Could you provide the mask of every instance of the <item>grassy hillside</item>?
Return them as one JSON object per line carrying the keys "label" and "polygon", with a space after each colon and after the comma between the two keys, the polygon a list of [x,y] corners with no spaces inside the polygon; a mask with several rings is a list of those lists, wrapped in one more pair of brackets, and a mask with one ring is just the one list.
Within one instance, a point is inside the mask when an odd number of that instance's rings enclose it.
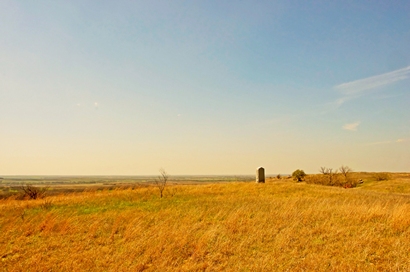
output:
{"label": "grassy hillside", "polygon": [[187,271],[303,271],[410,271],[410,177],[404,174],[387,181],[372,181],[371,177],[357,188],[349,189],[273,180],[263,184],[237,182],[199,185],[174,185],[167,187],[164,198],[160,199],[156,187],[95,191],[47,197],[40,200],[0,200],[0,270],[9,271]]}

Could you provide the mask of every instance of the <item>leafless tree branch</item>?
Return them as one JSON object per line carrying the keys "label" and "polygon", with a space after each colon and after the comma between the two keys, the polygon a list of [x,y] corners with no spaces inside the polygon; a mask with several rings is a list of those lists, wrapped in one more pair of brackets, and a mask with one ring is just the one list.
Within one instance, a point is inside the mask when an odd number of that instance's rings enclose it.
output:
{"label": "leafless tree branch", "polygon": [[169,178],[169,176],[167,172],[162,168],[159,170],[160,174],[156,180],[155,178],[155,183],[157,188],[158,188],[160,192],[160,196],[161,198],[163,197],[163,193],[165,189],[167,182]]}

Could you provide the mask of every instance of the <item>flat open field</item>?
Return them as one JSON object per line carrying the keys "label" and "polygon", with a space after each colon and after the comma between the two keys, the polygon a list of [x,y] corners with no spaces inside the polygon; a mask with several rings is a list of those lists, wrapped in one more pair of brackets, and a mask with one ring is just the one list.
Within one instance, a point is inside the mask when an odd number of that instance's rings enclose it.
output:
{"label": "flat open field", "polygon": [[[268,179],[265,184],[254,184],[250,179],[237,177],[224,180],[174,180],[166,187],[163,198],[159,198],[159,191],[149,180],[141,181],[121,179],[97,182],[49,183],[50,187],[45,198],[33,200],[19,200],[16,192],[19,181],[3,177],[1,188],[3,197],[0,201],[0,270],[5,271],[410,271],[410,174],[402,173],[390,174],[390,180],[375,181],[371,173],[354,173],[355,177],[363,179],[364,183],[355,188],[348,189],[294,182],[289,179]],[[47,185],[44,180],[31,183]],[[21,183],[29,182],[20,178]]]}
{"label": "flat open field", "polygon": [[[157,176],[43,176],[6,176],[4,177],[0,177],[0,198],[7,198],[18,193],[21,186],[28,184],[40,187],[47,187],[47,196],[76,192],[108,190],[117,189],[136,188],[152,186]],[[246,182],[253,181],[254,177],[252,176],[172,176],[172,179],[170,179],[168,185],[188,185],[227,182]]]}

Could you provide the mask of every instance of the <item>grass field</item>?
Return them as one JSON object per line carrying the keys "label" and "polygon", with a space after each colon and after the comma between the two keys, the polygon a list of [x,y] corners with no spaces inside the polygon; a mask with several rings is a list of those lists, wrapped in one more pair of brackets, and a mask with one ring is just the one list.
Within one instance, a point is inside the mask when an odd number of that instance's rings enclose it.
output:
{"label": "grass field", "polygon": [[115,188],[91,187],[83,192],[59,194],[36,200],[17,200],[12,197],[0,200],[0,269],[4,271],[410,271],[410,174],[392,174],[390,180],[374,181],[369,173],[354,173],[359,177],[363,177],[364,183],[353,189],[347,189],[272,179],[263,184],[244,182],[227,182],[196,184],[174,184],[166,187],[164,199],[159,198],[158,190],[152,186],[122,186]]}

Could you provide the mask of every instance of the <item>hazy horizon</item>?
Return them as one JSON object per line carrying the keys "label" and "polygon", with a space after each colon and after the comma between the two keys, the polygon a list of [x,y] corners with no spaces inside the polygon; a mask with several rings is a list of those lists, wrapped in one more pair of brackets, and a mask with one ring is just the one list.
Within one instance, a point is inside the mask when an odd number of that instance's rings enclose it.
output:
{"label": "hazy horizon", "polygon": [[156,175],[161,167],[171,174],[196,175],[253,175],[258,166],[263,166],[267,173],[291,173],[298,168],[308,173],[318,173],[321,166],[335,168],[346,165],[357,171],[410,172],[410,5],[409,1],[377,2],[257,1],[226,2],[222,1],[20,1],[4,0],[0,5],[0,176],[13,175],[86,175],[111,176]]}
{"label": "hazy horizon", "polygon": [[[125,178],[140,177],[138,178],[145,177],[158,177],[158,173],[157,175],[153,174],[154,175],[1,175],[0,178],[27,178],[25,177],[34,178],[56,178],[60,177],[62,178],[66,177],[68,178],[73,177],[71,178],[93,177],[116,178],[121,178],[121,177]],[[178,174],[169,175],[170,179],[174,178],[183,177],[236,177],[234,176],[243,177],[253,177],[256,175],[249,174],[237,175],[233,174],[221,175],[216,175],[208,174],[210,175],[194,174],[190,175]],[[277,174],[272,174],[266,173],[265,176],[269,177],[273,177],[279,175]],[[286,174],[278,174],[282,176],[288,176],[292,174],[288,174],[284,173]]]}

